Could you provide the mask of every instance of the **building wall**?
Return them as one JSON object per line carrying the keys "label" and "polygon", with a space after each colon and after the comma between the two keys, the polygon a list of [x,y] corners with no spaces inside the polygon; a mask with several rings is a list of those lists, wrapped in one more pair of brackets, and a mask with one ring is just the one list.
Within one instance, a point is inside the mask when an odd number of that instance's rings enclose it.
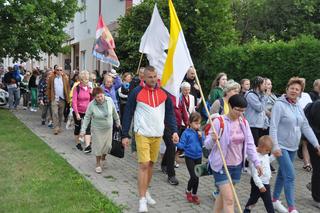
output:
{"label": "building wall", "polygon": [[[65,68],[65,59],[71,59],[70,70],[81,69],[86,69],[90,71],[97,69],[101,71],[112,68],[108,65],[103,63],[99,63],[92,55],[92,48],[95,37],[96,25],[98,20],[99,6],[99,0],[78,0],[78,4],[82,6],[84,2],[86,5],[86,10],[76,13],[74,20],[65,27],[65,32],[69,34],[70,38],[65,45],[69,45],[71,50],[69,54],[58,54],[58,56],[51,55],[50,57],[44,53],[42,55],[43,60],[38,62],[29,60],[26,64],[26,68],[29,70],[38,66],[42,69],[52,67],[56,64]],[[119,17],[125,15],[127,9],[141,2],[141,0],[101,0],[101,13],[107,26],[111,32],[114,31],[117,26],[116,22]],[[13,66],[12,60],[8,59],[4,59],[4,66]],[[76,65],[75,57],[79,57],[79,66]]]}

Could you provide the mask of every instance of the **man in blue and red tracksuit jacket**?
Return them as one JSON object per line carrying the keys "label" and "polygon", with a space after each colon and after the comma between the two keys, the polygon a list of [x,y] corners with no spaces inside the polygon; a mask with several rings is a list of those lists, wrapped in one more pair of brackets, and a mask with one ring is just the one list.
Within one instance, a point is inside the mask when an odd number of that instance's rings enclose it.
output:
{"label": "man in blue and red tracksuit jacket", "polygon": [[147,190],[151,180],[153,165],[157,160],[160,147],[160,142],[163,135],[165,123],[168,126],[172,135],[172,140],[175,142],[179,140],[177,132],[176,122],[172,102],[168,94],[158,86],[158,80],[157,73],[154,67],[149,66],[144,69],[144,84],[138,86],[130,93],[123,118],[123,126],[122,141],[123,145],[127,147],[129,142],[129,130],[132,119],[134,118],[134,128],[139,166],[138,180],[139,196],[140,197],[139,204],[139,212],[147,212],[147,204],[154,204],[156,203],[151,197]]}

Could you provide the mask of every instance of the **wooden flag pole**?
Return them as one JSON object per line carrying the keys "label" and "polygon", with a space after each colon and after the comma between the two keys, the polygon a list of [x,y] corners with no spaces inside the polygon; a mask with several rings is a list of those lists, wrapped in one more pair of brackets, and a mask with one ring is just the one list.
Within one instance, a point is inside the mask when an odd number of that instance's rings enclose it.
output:
{"label": "wooden flag pole", "polygon": [[198,77],[197,72],[195,72],[196,82],[198,84],[201,96],[202,101],[209,118],[208,118],[212,129],[215,135],[216,139],[216,143],[218,147],[223,163],[224,168],[226,172],[228,179],[231,184],[231,186],[235,199],[239,212],[240,213],[242,213],[242,211],[240,203],[234,186],[229,172],[227,166],[221,147],[219,139],[214,127],[212,119],[210,117],[210,113],[207,107],[200,82]]}
{"label": "wooden flag pole", "polygon": [[141,53],[141,54],[138,66],[136,74],[139,74],[139,71],[141,64],[143,56],[143,53]]}

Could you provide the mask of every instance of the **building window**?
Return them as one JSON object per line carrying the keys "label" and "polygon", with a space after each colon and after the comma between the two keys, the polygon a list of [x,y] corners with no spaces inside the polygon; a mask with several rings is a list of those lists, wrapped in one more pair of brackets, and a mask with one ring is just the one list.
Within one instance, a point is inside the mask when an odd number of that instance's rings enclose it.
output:
{"label": "building window", "polygon": [[84,70],[86,69],[86,53],[85,55],[86,52],[85,51],[81,51],[81,69]]}
{"label": "building window", "polygon": [[86,5],[87,7],[86,2],[86,0],[81,0],[81,7],[83,7],[83,9],[80,14],[81,16],[81,23],[86,22],[87,18],[87,10]]}

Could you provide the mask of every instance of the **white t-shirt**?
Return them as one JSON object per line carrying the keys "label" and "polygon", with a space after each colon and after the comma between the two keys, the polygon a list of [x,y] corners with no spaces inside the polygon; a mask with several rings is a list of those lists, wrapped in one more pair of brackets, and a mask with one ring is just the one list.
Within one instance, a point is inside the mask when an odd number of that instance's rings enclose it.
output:
{"label": "white t-shirt", "polygon": [[307,104],[312,102],[312,100],[309,94],[305,92],[302,92],[301,96],[298,101],[298,103],[302,108],[303,110]]}

